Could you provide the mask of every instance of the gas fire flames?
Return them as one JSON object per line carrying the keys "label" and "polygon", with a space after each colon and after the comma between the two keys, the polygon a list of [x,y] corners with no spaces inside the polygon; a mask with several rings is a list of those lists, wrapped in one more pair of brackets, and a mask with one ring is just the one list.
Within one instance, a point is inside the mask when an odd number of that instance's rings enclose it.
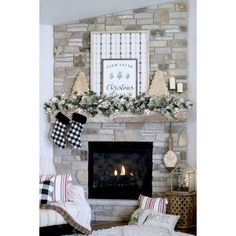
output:
{"label": "gas fire flames", "polygon": [[[121,169],[120,176],[125,176],[126,174],[126,170],[124,166],[122,164]],[[118,171],[116,168],[114,171],[114,176],[117,176],[118,175]],[[133,176],[133,172],[132,173],[131,171],[130,176]]]}
{"label": "gas fire flames", "polygon": [[122,164],[122,166],[120,174],[122,176],[124,176],[126,171],[125,172],[125,168]]}

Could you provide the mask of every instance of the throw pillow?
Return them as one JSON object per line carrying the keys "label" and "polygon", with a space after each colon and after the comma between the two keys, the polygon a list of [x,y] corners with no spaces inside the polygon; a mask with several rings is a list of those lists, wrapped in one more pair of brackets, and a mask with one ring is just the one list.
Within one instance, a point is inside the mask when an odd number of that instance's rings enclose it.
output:
{"label": "throw pillow", "polygon": [[51,202],[52,202],[53,191],[54,187],[54,180],[53,178],[50,180],[46,180],[40,183],[39,186],[39,194],[40,204],[47,204]]}
{"label": "throw pillow", "polygon": [[147,217],[147,215],[150,211],[150,209],[144,209],[138,208],[131,216],[130,220],[128,224],[131,225],[142,225],[145,219],[146,219],[145,214]]}
{"label": "throw pillow", "polygon": [[85,195],[83,187],[69,183],[68,186],[68,201],[75,202],[84,202],[85,198]]}
{"label": "throw pillow", "polygon": [[141,195],[139,197],[139,208],[144,209],[151,209],[156,210],[163,213],[166,213],[167,204],[168,204],[167,198],[154,198]]}
{"label": "throw pillow", "polygon": [[65,173],[65,174],[53,176],[54,175],[41,176],[40,179],[41,181],[46,180],[50,180],[53,178],[55,178],[54,185],[53,195],[52,197],[54,202],[58,201],[63,202],[67,202],[68,200],[68,181],[71,181],[72,179],[70,174]]}
{"label": "throw pillow", "polygon": [[143,225],[152,226],[162,227],[166,228],[171,231],[174,231],[175,226],[180,217],[179,215],[174,215],[164,214],[155,210],[150,210],[148,214],[146,215],[145,216],[145,220],[143,224]]}

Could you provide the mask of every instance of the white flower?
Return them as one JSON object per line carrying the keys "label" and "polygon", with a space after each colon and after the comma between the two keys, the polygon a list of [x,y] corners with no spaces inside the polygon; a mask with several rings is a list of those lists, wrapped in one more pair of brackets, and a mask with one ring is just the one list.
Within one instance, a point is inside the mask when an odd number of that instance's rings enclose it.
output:
{"label": "white flower", "polygon": [[58,98],[54,97],[52,98],[51,98],[50,102],[54,103],[58,102]]}
{"label": "white flower", "polygon": [[150,110],[149,109],[145,109],[144,112],[144,113],[148,115],[149,113],[150,115]]}

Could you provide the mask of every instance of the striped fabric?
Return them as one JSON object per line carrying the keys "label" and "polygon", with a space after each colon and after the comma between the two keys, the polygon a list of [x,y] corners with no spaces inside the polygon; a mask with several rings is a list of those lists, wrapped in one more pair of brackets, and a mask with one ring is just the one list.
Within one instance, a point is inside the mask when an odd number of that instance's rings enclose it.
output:
{"label": "striped fabric", "polygon": [[52,200],[54,202],[58,201],[63,202],[67,202],[68,200],[68,181],[71,181],[72,179],[70,174],[64,173],[66,174],[59,175],[55,175],[57,176],[51,175],[41,176],[40,178],[40,182],[47,180],[49,180],[53,178],[55,178],[54,182],[54,186]]}
{"label": "striped fabric", "polygon": [[141,195],[140,194],[139,201],[139,208],[144,209],[152,209],[157,210],[157,211],[162,213],[166,213],[167,204],[168,204],[167,198],[153,198]]}
{"label": "striped fabric", "polygon": [[[40,207],[40,209],[52,209],[59,213],[65,220],[67,222],[73,227],[80,232],[86,235],[90,234],[91,233],[90,229],[86,228],[80,224],[76,221],[75,220],[66,210],[59,206],[53,205],[41,204]],[[90,223],[90,220],[89,221]]]}
{"label": "striped fabric", "polygon": [[39,213],[40,218],[39,219],[40,225],[38,226],[43,227],[56,225],[65,224],[67,223],[61,215],[53,210],[44,209],[40,209],[40,215]]}

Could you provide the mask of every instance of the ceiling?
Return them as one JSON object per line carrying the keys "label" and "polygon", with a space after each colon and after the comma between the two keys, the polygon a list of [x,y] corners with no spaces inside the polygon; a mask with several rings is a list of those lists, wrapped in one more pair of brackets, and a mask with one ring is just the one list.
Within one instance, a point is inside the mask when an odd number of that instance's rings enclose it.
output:
{"label": "ceiling", "polygon": [[40,0],[40,24],[53,25],[59,24],[76,20],[88,18],[108,14],[114,13],[131,9],[135,9],[167,2],[171,2],[173,0]]}

